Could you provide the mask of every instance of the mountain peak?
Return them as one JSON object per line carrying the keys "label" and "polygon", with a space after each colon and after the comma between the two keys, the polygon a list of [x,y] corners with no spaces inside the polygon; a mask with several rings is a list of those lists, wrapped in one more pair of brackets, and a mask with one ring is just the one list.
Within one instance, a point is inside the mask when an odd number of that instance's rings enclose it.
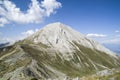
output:
{"label": "mountain peak", "polygon": [[67,28],[68,26],[64,24],[63,24],[60,22],[53,22],[55,23],[51,23],[45,26],[44,28],[47,29],[52,29],[54,31],[57,29]]}
{"label": "mountain peak", "polygon": [[64,25],[60,22],[53,22],[55,23],[50,23],[44,27],[60,27],[60,25]]}
{"label": "mountain peak", "polygon": [[62,53],[67,51],[68,52],[73,52],[76,48],[76,47],[75,43],[79,44],[85,47],[87,47],[93,49],[97,49],[97,50],[105,52],[110,54],[111,55],[115,56],[115,54],[101,45],[97,42],[86,37],[78,32],[74,30],[70,27],[59,22],[54,22],[56,23],[52,23],[47,25],[37,32],[31,36],[26,39],[28,41],[30,41],[36,44],[42,43],[43,44],[50,46],[51,48],[55,48],[54,49],[59,51],[62,52]]}
{"label": "mountain peak", "polygon": [[49,25],[59,25],[63,23],[60,22],[55,22],[48,24]]}
{"label": "mountain peak", "polygon": [[54,23],[49,24],[44,27],[42,27],[44,28],[38,31],[38,32],[33,35],[31,36],[33,37],[29,37],[29,40],[31,40],[35,42],[35,43],[39,43],[42,42],[44,44],[55,47],[57,47],[61,48],[59,47],[64,48],[62,47],[66,48],[72,46],[68,44],[70,43],[69,42],[75,41],[79,41],[79,38],[83,39],[85,37],[68,26],[59,22],[56,22]]}

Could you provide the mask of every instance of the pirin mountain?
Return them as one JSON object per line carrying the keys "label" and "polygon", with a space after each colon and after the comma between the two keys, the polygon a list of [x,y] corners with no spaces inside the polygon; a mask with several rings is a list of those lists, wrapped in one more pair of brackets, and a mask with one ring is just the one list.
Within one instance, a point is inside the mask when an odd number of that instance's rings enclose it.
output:
{"label": "pirin mountain", "polygon": [[82,34],[74,30],[68,26],[63,24],[59,22],[55,22],[57,23],[52,23],[47,25],[32,35],[21,41],[19,41],[14,44],[13,45],[2,48],[0,48],[0,80],[112,80],[116,80],[120,79],[120,68],[119,70],[120,64],[120,56],[115,53],[109,50],[97,42],[88,38]]}

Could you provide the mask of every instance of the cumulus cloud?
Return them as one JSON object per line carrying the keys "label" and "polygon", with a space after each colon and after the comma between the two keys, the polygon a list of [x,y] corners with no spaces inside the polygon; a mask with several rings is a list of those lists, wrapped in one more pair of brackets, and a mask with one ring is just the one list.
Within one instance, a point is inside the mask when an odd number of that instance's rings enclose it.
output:
{"label": "cumulus cloud", "polygon": [[27,35],[28,36],[34,34],[34,31],[33,30],[29,30],[25,32],[22,32],[23,35]]}
{"label": "cumulus cloud", "polygon": [[3,4],[0,4],[0,26],[3,26],[9,22],[13,22],[25,24],[30,23],[40,23],[45,17],[49,17],[52,13],[55,13],[55,10],[61,7],[61,3],[56,1],[57,0],[45,0],[41,1],[41,3],[36,0],[31,0],[31,4],[29,6],[28,10],[25,12],[23,12],[19,9],[21,8],[16,7],[16,5],[12,2],[8,0],[4,0],[0,2]]}
{"label": "cumulus cloud", "polygon": [[25,32],[20,33],[25,37],[29,36],[33,34],[39,30],[37,29],[33,30],[28,30]]}
{"label": "cumulus cloud", "polygon": [[9,21],[8,20],[4,18],[0,18],[0,27],[3,27],[4,25],[9,23]]}
{"label": "cumulus cloud", "polygon": [[42,7],[45,8],[46,12],[46,15],[49,16],[50,16],[51,13],[54,13],[54,9],[56,9],[60,7],[61,5],[61,3],[57,2],[55,1],[57,0],[45,0],[40,3],[42,3]]}
{"label": "cumulus cloud", "polygon": [[91,33],[86,35],[88,37],[98,38],[102,38],[107,36],[106,35],[100,34],[95,34]]}

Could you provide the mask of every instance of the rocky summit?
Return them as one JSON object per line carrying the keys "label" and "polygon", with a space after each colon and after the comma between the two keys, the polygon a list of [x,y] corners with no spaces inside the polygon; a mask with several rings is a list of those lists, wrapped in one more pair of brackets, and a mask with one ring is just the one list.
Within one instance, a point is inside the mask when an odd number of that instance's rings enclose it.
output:
{"label": "rocky summit", "polygon": [[23,40],[19,41],[12,45],[6,47],[0,48],[0,80],[119,80],[120,78],[120,68],[119,70],[120,64],[120,56],[115,53],[109,50],[97,42],[93,40],[88,38],[82,34],[74,30],[70,27],[59,22],[55,22],[57,23],[52,23],[47,25],[32,35]]}

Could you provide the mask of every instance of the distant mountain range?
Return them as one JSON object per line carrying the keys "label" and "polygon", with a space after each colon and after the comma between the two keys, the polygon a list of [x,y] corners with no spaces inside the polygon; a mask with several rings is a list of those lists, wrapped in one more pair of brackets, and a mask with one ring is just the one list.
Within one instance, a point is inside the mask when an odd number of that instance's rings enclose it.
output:
{"label": "distant mountain range", "polygon": [[7,42],[5,43],[0,43],[0,48],[7,46],[11,43]]}
{"label": "distant mountain range", "polygon": [[103,44],[103,45],[112,51],[116,52],[116,53],[120,54],[120,44]]}
{"label": "distant mountain range", "polygon": [[120,80],[120,68],[119,70],[120,64],[120,58],[117,54],[113,52],[101,45],[97,42],[88,38],[66,25],[59,22],[55,23],[52,23],[47,25],[32,35],[21,41],[19,41],[14,44],[13,45],[2,48],[0,48],[0,80],[106,80],[115,80],[119,78]]}

